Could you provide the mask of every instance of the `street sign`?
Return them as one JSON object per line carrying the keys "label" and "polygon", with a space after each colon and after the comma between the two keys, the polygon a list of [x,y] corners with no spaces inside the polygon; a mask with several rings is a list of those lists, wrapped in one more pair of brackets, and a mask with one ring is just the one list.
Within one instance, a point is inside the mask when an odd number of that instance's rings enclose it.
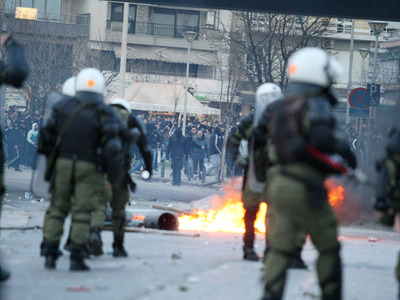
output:
{"label": "street sign", "polygon": [[370,109],[368,108],[350,108],[349,111],[349,116],[365,118],[369,118],[370,114]]}
{"label": "street sign", "polygon": [[349,95],[349,103],[350,107],[354,108],[367,109],[368,109],[370,105],[369,101],[370,99],[368,96],[367,89],[363,88],[355,88],[357,89],[353,89]]}
{"label": "street sign", "polygon": [[367,93],[370,100],[370,106],[379,106],[380,104],[380,89],[381,85],[379,84],[367,84]]}

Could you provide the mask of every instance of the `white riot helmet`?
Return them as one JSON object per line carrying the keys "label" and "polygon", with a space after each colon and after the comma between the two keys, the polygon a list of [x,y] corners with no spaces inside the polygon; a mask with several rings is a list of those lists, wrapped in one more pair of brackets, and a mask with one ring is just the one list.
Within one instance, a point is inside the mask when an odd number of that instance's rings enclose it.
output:
{"label": "white riot helmet", "polygon": [[76,92],[90,92],[98,94],[104,96],[106,92],[105,80],[102,74],[99,70],[92,68],[87,68],[85,69],[84,69],[77,75],[76,80]]}
{"label": "white riot helmet", "polygon": [[74,76],[69,78],[64,82],[62,89],[62,94],[72,97],[76,96],[75,95],[75,87],[76,77]]}
{"label": "white riot helmet", "polygon": [[256,95],[256,105],[255,110],[254,123],[257,125],[262,116],[263,113],[266,107],[270,104],[280,99],[282,99],[283,95],[281,88],[276,84],[272,83],[265,83],[261,85],[257,88]]}
{"label": "white riot helmet", "polygon": [[128,101],[122,98],[119,97],[117,98],[113,100],[112,99],[111,105],[117,105],[122,107],[128,111],[130,114],[131,110],[130,105]]}
{"label": "white riot helmet", "polygon": [[308,47],[298,50],[292,54],[288,62],[288,77],[293,82],[314,84],[323,87],[330,87],[342,75],[344,71],[340,64],[331,56],[326,52],[317,48]]}

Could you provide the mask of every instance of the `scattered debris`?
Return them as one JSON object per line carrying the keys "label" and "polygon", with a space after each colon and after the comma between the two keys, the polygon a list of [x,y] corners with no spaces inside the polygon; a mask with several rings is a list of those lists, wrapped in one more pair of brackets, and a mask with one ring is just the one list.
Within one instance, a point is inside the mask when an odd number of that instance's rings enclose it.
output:
{"label": "scattered debris", "polygon": [[179,286],[179,290],[182,291],[187,291],[188,289],[188,287],[187,286],[182,284],[182,285]]}
{"label": "scattered debris", "polygon": [[[196,233],[191,233],[174,231],[162,230],[158,229],[142,228],[129,227],[125,227],[125,232],[133,232],[149,234],[154,234],[169,235],[174,236],[191,237],[196,238],[200,237],[200,234]],[[103,231],[112,231],[112,227],[104,227]]]}
{"label": "scattered debris", "polygon": [[309,291],[303,291],[303,296],[307,296],[314,299],[320,299],[320,295],[316,293]]}
{"label": "scattered debris", "polygon": [[70,292],[89,292],[93,291],[89,288],[82,286],[69,286],[71,287],[67,287],[67,291]]}
{"label": "scattered debris", "polygon": [[371,242],[378,242],[382,240],[380,238],[372,237],[368,237],[368,241]]}
{"label": "scattered debris", "polygon": [[37,225],[37,226],[21,227],[7,226],[9,227],[0,227],[0,231],[3,230],[33,230],[42,229],[42,227]]}
{"label": "scattered debris", "polygon": [[29,192],[25,192],[25,199],[31,199],[32,198],[32,194]]}
{"label": "scattered debris", "polygon": [[182,259],[182,253],[173,253],[171,257],[173,259]]}

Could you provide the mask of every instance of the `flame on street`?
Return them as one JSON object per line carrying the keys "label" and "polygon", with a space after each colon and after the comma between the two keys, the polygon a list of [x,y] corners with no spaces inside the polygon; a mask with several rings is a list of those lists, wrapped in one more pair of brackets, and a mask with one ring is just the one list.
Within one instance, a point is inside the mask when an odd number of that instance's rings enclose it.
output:
{"label": "flame on street", "polygon": [[343,186],[335,184],[333,181],[328,180],[325,182],[325,186],[328,192],[329,203],[330,203],[332,207],[340,207],[345,197],[344,192],[345,194],[345,190]]}
{"label": "flame on street", "polygon": [[[245,212],[241,198],[241,178],[234,178],[224,186],[225,195],[215,196],[210,200],[211,208],[203,210],[199,209],[190,215],[182,215],[179,219],[179,230],[201,231],[210,232],[221,232],[244,233],[245,231],[243,216]],[[326,185],[330,204],[334,207],[340,207],[344,199],[344,189],[341,185],[337,185],[327,180]],[[265,218],[267,210],[267,204],[262,202],[256,219],[255,226],[256,232],[261,233],[266,233]]]}
{"label": "flame on street", "polygon": [[[228,183],[224,188],[225,194],[221,196],[215,196],[210,201],[212,208],[205,211],[201,210],[197,210],[193,215],[184,215],[179,218],[179,230],[203,231],[210,232],[224,232],[243,233],[245,232],[243,216],[245,211],[241,199],[241,180],[235,178]],[[256,232],[262,233],[266,233],[265,222],[265,217],[267,209],[267,204],[261,203],[259,212],[258,212],[255,224]]]}

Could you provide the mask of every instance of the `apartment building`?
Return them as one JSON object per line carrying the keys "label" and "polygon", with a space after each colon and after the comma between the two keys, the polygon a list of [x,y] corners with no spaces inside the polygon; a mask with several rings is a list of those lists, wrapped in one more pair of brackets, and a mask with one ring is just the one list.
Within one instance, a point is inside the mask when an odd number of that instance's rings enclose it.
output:
{"label": "apartment building", "polygon": [[50,91],[58,89],[65,80],[77,71],[80,64],[77,53],[81,53],[89,37],[90,15],[86,14],[79,14],[79,0],[2,0],[0,4],[0,24],[2,32],[10,32],[22,43],[26,46],[30,64],[30,75],[23,89],[17,91],[7,87],[6,97],[8,101],[7,105],[16,105],[22,107],[39,108]]}
{"label": "apartment building", "polygon": [[[190,80],[189,87],[204,97],[216,97],[220,89],[217,77],[217,61],[218,41],[216,37],[218,30],[218,11],[209,11],[205,9],[182,8],[139,4],[129,4],[129,19],[127,43],[127,66],[126,87],[135,82],[159,82],[179,84],[183,84],[185,80],[188,45],[182,33],[188,31],[193,31],[199,34],[191,44],[189,76]],[[110,74],[119,72],[121,51],[121,44],[124,4],[120,2],[112,1],[87,0],[79,2],[79,14],[90,14],[90,47],[98,52],[100,58],[100,69]],[[117,93],[116,79],[109,87],[111,93]]]}
{"label": "apartment building", "polygon": [[[352,75],[353,85],[364,86],[373,81],[373,65],[375,46],[375,37],[368,23],[371,20],[355,20],[354,25],[354,39],[353,70]],[[377,67],[377,83],[388,84],[393,85],[394,82],[399,80],[399,59],[398,54],[397,43],[400,39],[400,23],[392,22],[388,22],[388,26],[379,36]],[[340,85],[346,85],[348,81],[350,43],[352,26],[352,20],[348,19],[331,19],[330,23],[322,43],[322,47],[333,54],[346,69],[346,73],[340,80]],[[360,53],[360,49],[366,49],[370,51],[364,60]]]}

